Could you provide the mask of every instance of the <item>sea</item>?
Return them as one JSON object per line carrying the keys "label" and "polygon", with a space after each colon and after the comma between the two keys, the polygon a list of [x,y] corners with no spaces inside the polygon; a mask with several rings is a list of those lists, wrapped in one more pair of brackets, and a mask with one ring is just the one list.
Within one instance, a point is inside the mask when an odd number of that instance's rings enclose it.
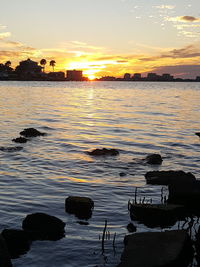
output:
{"label": "sea", "polygon": [[[200,83],[174,82],[41,82],[0,81],[0,88],[0,227],[0,231],[7,229],[22,229],[22,222],[27,215],[32,213],[41,212],[58,217],[66,223],[65,232],[65,237],[56,241],[33,241],[30,250],[12,261],[14,267],[113,267],[118,265],[124,246],[123,242],[125,235],[129,234],[126,226],[131,222],[136,226],[137,232],[156,231],[165,231],[160,228],[149,228],[140,222],[131,220],[128,208],[128,202],[133,200],[137,187],[137,198],[159,204],[161,200],[161,190],[166,197],[168,193],[167,187],[156,186],[146,184],[145,176],[146,172],[156,170],[182,170],[194,174],[196,178],[200,179],[200,138],[194,134],[200,131]],[[70,196],[90,197],[95,202],[92,217],[83,223],[76,216],[65,212],[65,199]],[[12,142],[13,138],[19,137],[19,131],[31,127],[47,134],[44,136],[32,138],[26,144],[19,144]],[[113,148],[119,151],[119,156],[96,157],[88,155],[87,152],[97,148]],[[162,165],[150,165],[145,163],[144,158],[151,153],[159,153],[163,158]],[[107,233],[104,243],[104,252],[102,248],[102,236],[106,220],[107,222]],[[171,229],[177,229],[181,225],[175,224]],[[14,148],[21,145],[21,151]]]}

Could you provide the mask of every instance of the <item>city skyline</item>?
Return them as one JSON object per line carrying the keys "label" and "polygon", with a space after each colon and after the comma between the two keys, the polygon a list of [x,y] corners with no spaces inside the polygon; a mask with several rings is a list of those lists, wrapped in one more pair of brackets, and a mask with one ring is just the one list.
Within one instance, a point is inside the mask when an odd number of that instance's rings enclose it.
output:
{"label": "city skyline", "polygon": [[[57,0],[29,1],[21,0],[13,2],[11,0],[5,1],[0,0],[1,5],[0,36],[0,63],[4,63],[8,60],[12,60],[12,64],[15,68],[19,61],[30,58],[38,62],[43,58],[56,61],[55,69],[63,71],[70,69],[83,69],[84,75],[90,78],[115,75],[120,78],[125,73],[140,73],[144,75],[150,72],[163,73],[169,73],[176,77],[185,78],[194,78],[200,74],[200,36],[199,32],[200,24],[199,8],[200,4],[198,0],[164,0],[152,0],[148,1],[140,0],[89,0],[83,1],[77,0],[71,1]],[[46,65],[46,69],[50,71],[50,67]]]}

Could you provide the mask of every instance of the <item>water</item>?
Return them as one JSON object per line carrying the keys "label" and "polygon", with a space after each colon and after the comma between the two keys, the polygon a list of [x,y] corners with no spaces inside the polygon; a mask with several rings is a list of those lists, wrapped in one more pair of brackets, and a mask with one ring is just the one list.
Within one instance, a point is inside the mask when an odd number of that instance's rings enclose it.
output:
{"label": "water", "polygon": [[[66,223],[66,237],[57,241],[37,241],[33,243],[28,253],[13,261],[13,266],[62,267],[104,267],[116,266],[119,261],[123,246],[124,235],[128,233],[126,227],[130,220],[127,208],[128,199],[133,199],[136,185],[141,197],[153,198],[154,203],[160,201],[160,186],[146,186],[144,175],[149,170],[181,170],[192,173],[199,179],[200,165],[199,153],[200,149],[200,140],[194,133],[200,131],[199,103],[200,99],[200,83],[186,83],[98,82],[1,82],[0,114],[1,127],[0,136],[0,146],[8,147],[17,146],[11,140],[19,136],[19,132],[25,128],[34,127],[48,134],[47,136],[35,138],[23,145],[23,150],[16,152],[10,152],[0,151],[0,230],[7,228],[21,228],[22,221],[28,213],[43,212],[59,217]],[[70,195],[75,195],[91,197],[96,202],[92,217],[89,221],[89,225],[78,225],[76,216],[65,213],[64,207],[65,199]],[[120,149],[120,156],[109,158],[96,158],[88,156],[85,151],[103,147]],[[162,166],[151,166],[142,164],[140,160],[150,153],[160,153],[164,158]],[[103,231],[105,220],[107,218],[111,239],[105,241],[105,252],[102,256],[100,236]],[[160,229],[147,229],[144,225],[134,222],[139,231],[156,231]],[[115,251],[112,245],[113,236],[116,231]],[[125,172],[126,176],[120,177],[119,172]]]}

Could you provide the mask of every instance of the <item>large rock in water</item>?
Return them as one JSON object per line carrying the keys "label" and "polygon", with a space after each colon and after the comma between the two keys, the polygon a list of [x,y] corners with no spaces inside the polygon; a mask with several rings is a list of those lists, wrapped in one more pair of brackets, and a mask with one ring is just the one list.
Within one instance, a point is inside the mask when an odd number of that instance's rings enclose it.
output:
{"label": "large rock in water", "polygon": [[12,265],[9,252],[8,251],[8,250],[5,240],[0,233],[0,266],[3,267],[12,267]]}
{"label": "large rock in water", "polygon": [[19,143],[25,143],[29,140],[28,139],[23,137],[19,137],[11,140],[14,142]]}
{"label": "large rock in water", "polygon": [[110,149],[105,148],[101,149],[95,149],[91,151],[86,152],[90,155],[95,156],[115,156],[119,155],[119,151],[115,149]]}
{"label": "large rock in water", "polygon": [[145,161],[149,164],[155,165],[159,165],[162,164],[163,159],[162,158],[160,154],[152,154],[148,155],[145,159]]}
{"label": "large rock in water", "polygon": [[185,267],[189,264],[193,254],[193,251],[191,241],[186,231],[184,230],[174,230],[172,231],[158,232],[154,232],[138,233],[126,236],[124,240],[125,247],[121,257],[121,262],[117,267]]}
{"label": "large rock in water", "polygon": [[49,214],[41,213],[35,213],[33,214],[27,215],[22,224],[22,228],[30,233],[32,239],[35,240],[58,240],[65,236],[64,235],[65,231],[64,232],[65,223],[57,217],[48,215]]}
{"label": "large rock in water", "polygon": [[171,171],[151,171],[146,173],[145,176],[147,183],[147,184],[158,185],[168,185],[175,181],[181,183],[185,181],[195,181],[196,179],[194,175],[190,173],[186,173],[183,171],[175,171],[169,170]]}
{"label": "large rock in water", "polygon": [[18,258],[19,256],[24,254],[30,249],[31,241],[28,233],[22,230],[8,229],[4,229],[1,234],[5,240],[6,243],[8,248],[9,253],[12,259]]}
{"label": "large rock in water", "polygon": [[69,196],[65,201],[65,208],[66,212],[71,213],[73,214],[80,219],[89,219],[92,215],[92,211],[94,207],[94,203],[92,199],[87,197],[71,196]]}
{"label": "large rock in water", "polygon": [[24,130],[20,132],[20,135],[27,137],[32,137],[43,136],[46,134],[44,133],[43,133],[34,128],[28,128],[24,129]]}
{"label": "large rock in water", "polygon": [[178,220],[182,219],[187,216],[187,214],[184,208],[185,207],[181,205],[165,204],[129,204],[129,206],[130,216],[132,220],[137,220],[142,223],[151,228],[158,227],[164,228],[165,227],[173,226]]}

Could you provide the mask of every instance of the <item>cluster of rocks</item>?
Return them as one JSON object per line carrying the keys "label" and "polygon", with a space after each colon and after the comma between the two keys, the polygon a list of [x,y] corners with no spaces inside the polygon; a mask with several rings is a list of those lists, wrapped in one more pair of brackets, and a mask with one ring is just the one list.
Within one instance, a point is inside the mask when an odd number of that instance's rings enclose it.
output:
{"label": "cluster of rocks", "polygon": [[[26,253],[30,248],[33,241],[40,240],[48,240],[55,241],[60,239],[65,236],[65,222],[58,218],[47,214],[38,212],[39,213],[35,213],[27,215],[22,222],[22,229],[5,229],[1,232],[0,237],[0,266],[5,267],[12,267],[11,259],[17,258],[21,255]],[[92,215],[92,211],[94,207],[94,203],[93,200],[87,197],[69,196],[65,201],[65,211],[71,214],[73,214],[80,219],[88,220]],[[88,223],[83,221],[79,221],[80,224],[87,225]],[[2,262],[5,262],[5,264],[1,265]]]}

